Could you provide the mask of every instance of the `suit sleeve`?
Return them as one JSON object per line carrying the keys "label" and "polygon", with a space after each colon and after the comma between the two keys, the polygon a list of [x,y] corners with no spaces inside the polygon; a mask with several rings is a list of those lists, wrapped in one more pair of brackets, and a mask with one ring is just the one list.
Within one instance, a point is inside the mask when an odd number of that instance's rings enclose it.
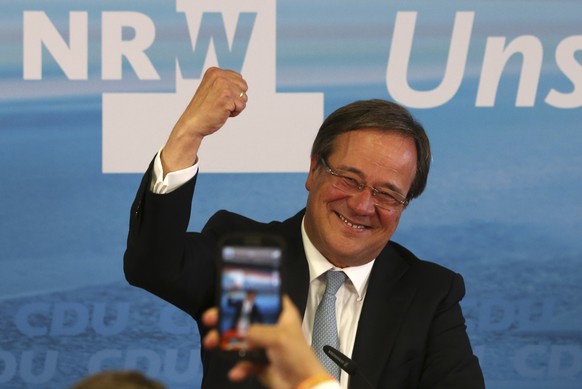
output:
{"label": "suit sleeve", "polygon": [[197,233],[187,233],[196,177],[171,193],[160,195],[152,193],[149,189],[152,167],[151,165],[142,180],[131,210],[129,231],[126,251],[124,255],[124,271],[127,281],[131,284],[145,289],[189,313],[194,319],[198,319],[202,312],[214,304],[216,270],[212,240]]}
{"label": "suit sleeve", "polygon": [[464,281],[459,274],[454,274],[448,294],[441,302],[435,312],[429,331],[426,346],[426,350],[419,388],[444,388],[450,389],[459,388],[473,388],[477,389],[485,387],[482,372],[477,358],[473,353],[466,330],[465,320],[461,311],[460,302],[465,293]]}

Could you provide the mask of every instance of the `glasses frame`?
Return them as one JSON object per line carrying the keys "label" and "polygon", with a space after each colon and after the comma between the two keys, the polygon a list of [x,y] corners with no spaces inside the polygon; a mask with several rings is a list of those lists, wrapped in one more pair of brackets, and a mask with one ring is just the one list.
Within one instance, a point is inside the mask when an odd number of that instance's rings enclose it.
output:
{"label": "glasses frame", "polygon": [[[324,157],[320,157],[320,161],[326,172],[335,177],[340,178],[348,182],[352,182],[356,185],[348,185],[354,188],[358,192],[362,192],[366,188],[371,189],[371,196],[377,200],[373,203],[377,206],[384,209],[392,209],[399,206],[405,207],[409,205],[410,200],[403,195],[395,191],[388,190],[379,190],[376,188],[358,180],[352,177],[345,176],[329,166]],[[390,205],[383,205],[377,202],[378,197],[377,196],[378,193],[386,195],[395,201],[398,204]],[[397,197],[403,198],[401,200]]]}

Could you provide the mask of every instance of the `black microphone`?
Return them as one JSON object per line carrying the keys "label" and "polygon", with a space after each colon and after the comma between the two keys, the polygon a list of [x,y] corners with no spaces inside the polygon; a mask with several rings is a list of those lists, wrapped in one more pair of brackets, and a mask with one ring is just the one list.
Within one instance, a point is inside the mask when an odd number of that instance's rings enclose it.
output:
{"label": "black microphone", "polygon": [[351,359],[342,353],[338,350],[328,345],[324,345],[323,350],[327,356],[343,370],[347,372],[351,376],[359,376],[369,388],[374,389],[376,388],[362,375],[358,373],[359,369],[356,363]]}

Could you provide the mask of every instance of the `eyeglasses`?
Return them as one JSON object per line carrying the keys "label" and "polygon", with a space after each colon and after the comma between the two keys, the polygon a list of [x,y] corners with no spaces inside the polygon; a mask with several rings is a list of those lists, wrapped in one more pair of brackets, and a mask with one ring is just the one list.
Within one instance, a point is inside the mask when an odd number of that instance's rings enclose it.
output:
{"label": "eyeglasses", "polygon": [[326,171],[334,178],[332,185],[343,192],[349,194],[356,194],[362,191],[366,188],[370,188],[375,205],[381,208],[388,209],[392,209],[400,206],[405,207],[409,204],[409,200],[403,195],[397,192],[388,189],[380,190],[359,181],[355,178],[344,175],[333,169],[328,165],[324,158],[321,158],[321,163]]}

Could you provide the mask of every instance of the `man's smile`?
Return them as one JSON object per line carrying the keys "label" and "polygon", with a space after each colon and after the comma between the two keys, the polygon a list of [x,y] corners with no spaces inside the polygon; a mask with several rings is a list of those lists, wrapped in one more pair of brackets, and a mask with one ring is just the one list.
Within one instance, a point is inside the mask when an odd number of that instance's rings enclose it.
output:
{"label": "man's smile", "polygon": [[369,228],[369,227],[362,225],[353,223],[344,216],[341,214],[337,212],[335,212],[343,223],[351,228],[356,229],[362,230],[363,229]]}

